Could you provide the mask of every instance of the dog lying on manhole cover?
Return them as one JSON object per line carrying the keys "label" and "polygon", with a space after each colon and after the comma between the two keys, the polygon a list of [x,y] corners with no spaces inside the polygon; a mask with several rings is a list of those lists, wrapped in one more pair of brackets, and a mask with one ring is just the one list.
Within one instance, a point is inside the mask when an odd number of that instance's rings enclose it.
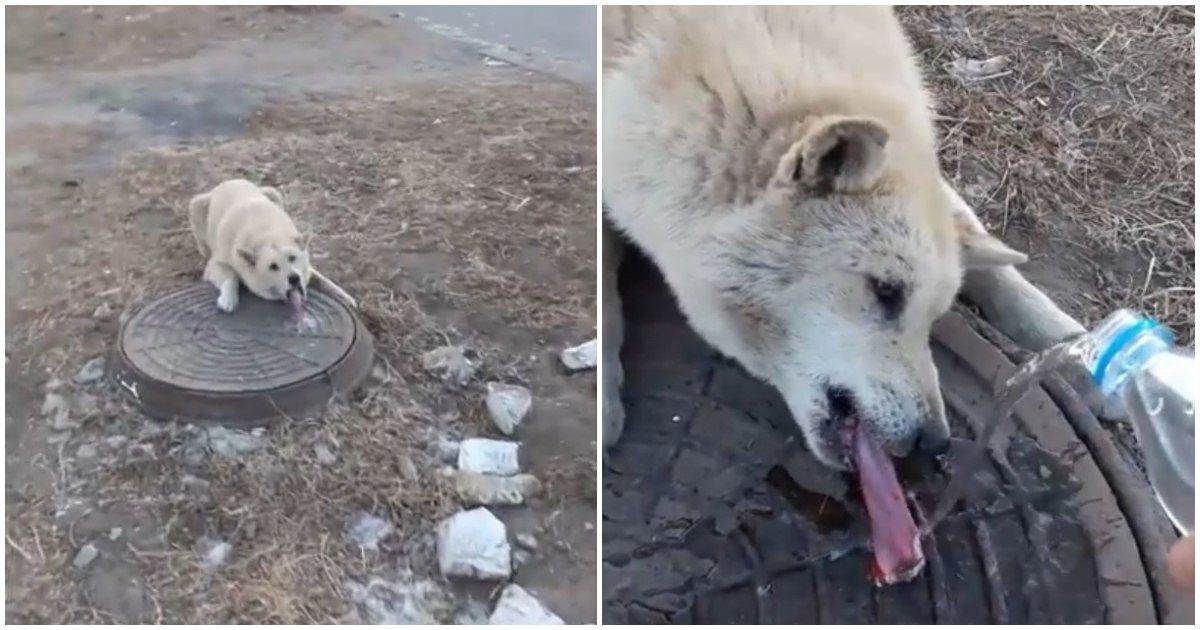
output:
{"label": "dog lying on manhole cover", "polygon": [[[918,531],[891,461],[919,448],[932,453],[946,449],[950,433],[928,340],[933,321],[949,310],[966,269],[1019,264],[1027,258],[990,235],[939,170],[931,104],[906,37],[890,8],[772,7],[614,7],[605,9],[604,144],[604,201],[607,219],[657,263],[688,322],[708,343],[780,392],[812,453],[828,468],[854,472],[869,516],[876,583],[891,584],[912,579],[924,566]],[[606,312],[605,406],[620,405],[619,324]],[[604,444],[616,444],[623,430],[620,413],[606,413]]]}

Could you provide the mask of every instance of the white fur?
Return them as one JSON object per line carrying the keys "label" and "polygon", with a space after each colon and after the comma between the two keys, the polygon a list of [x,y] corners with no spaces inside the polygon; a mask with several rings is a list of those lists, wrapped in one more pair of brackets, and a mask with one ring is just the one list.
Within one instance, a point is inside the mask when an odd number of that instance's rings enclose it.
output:
{"label": "white fur", "polygon": [[[603,191],[608,218],[658,264],[691,325],[713,345],[780,390],[814,452],[830,466],[846,466],[833,407],[838,390],[848,394],[855,415],[894,455],[904,455],[922,432],[934,442],[944,442],[948,429],[928,342],[931,323],[950,307],[965,268],[1018,263],[1025,258],[986,234],[977,219],[944,182],[938,168],[930,102],[902,31],[889,9],[831,7],[605,7]],[[905,287],[904,308],[889,320],[872,279]]]}
{"label": "white fur", "polygon": [[223,182],[209,192],[195,196],[188,205],[191,227],[201,254],[208,258],[203,277],[219,289],[217,305],[222,311],[231,312],[238,306],[238,287],[243,285],[260,297],[270,300],[284,300],[294,277],[305,291],[313,278],[324,284],[352,307],[357,305],[351,297],[313,268],[310,263],[307,237],[302,235],[282,207],[282,195],[274,188],[258,186],[246,180],[235,179]]}

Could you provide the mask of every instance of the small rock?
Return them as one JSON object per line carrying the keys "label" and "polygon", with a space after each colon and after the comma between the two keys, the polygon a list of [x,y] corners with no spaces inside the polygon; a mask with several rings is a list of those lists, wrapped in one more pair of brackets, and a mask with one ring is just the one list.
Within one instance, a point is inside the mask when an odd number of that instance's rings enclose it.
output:
{"label": "small rock", "polygon": [[320,465],[327,466],[333,465],[337,460],[336,455],[332,452],[328,446],[322,443],[318,443],[313,449],[317,461]]}
{"label": "small rock", "polygon": [[123,532],[123,528],[119,527],[114,527],[109,531],[108,537],[110,541],[116,541],[122,536]]}
{"label": "small rock", "polygon": [[531,392],[525,387],[494,382],[488,382],[487,386],[486,405],[493,422],[498,429],[506,435],[512,435],[528,414],[532,406]]}
{"label": "small rock", "polygon": [[496,476],[461,470],[455,476],[455,488],[460,499],[467,505],[522,505],[527,498],[540,494],[542,487],[540,483],[532,474],[518,474],[511,476]]}
{"label": "small rock", "polygon": [[583,344],[565,349],[560,354],[560,359],[564,365],[568,370],[575,371],[595,368],[597,357],[597,341],[594,339]]}
{"label": "small rock", "polygon": [[41,410],[42,415],[50,420],[52,429],[56,431],[66,431],[78,427],[79,423],[71,419],[70,414],[70,409],[65,397],[60,394],[52,392],[48,392],[45,397]]}
{"label": "small rock", "polygon": [[92,314],[93,319],[100,320],[108,320],[113,314],[113,309],[106,301],[97,307]]}
{"label": "small rock", "polygon": [[528,550],[522,549],[514,549],[512,555],[512,561],[514,569],[515,570],[529,563],[533,559],[533,555]]}
{"label": "small rock", "polygon": [[76,458],[85,460],[94,459],[98,454],[98,450],[94,444],[84,444],[80,445],[76,452]]}
{"label": "small rock", "polygon": [[116,449],[128,442],[128,438],[126,436],[118,435],[113,435],[105,438],[104,442],[109,448]]}
{"label": "small rock", "polygon": [[105,364],[105,360],[103,356],[98,356],[85,363],[73,379],[77,384],[84,385],[90,384],[100,380],[104,377]]}
{"label": "small rock", "polygon": [[467,356],[467,350],[462,346],[445,346],[425,353],[422,357],[422,365],[426,370],[440,375],[443,380],[455,383],[460,386],[465,386],[473,376],[478,367],[478,363]]}
{"label": "small rock", "polygon": [[524,625],[528,624],[555,625],[560,625],[565,623],[562,619],[549,610],[536,598],[522,587],[516,584],[509,584],[503,591],[489,620],[490,625]]}
{"label": "small rock", "polygon": [[401,455],[398,461],[398,466],[401,477],[407,481],[416,481],[419,477],[419,472],[416,466],[410,457]]}
{"label": "small rock", "polygon": [[418,578],[406,570],[400,570],[395,580],[372,576],[365,584],[352,580],[345,582],[346,590],[365,621],[375,624],[437,624],[450,614],[452,607],[451,599],[447,592],[432,580]]}
{"label": "small rock", "polygon": [[200,539],[197,543],[196,550],[199,557],[201,566],[206,570],[211,571],[220,567],[227,559],[232,549],[232,545],[226,541],[205,536]]}
{"label": "small rock", "polygon": [[437,532],[437,553],[440,570],[445,577],[464,577],[485,580],[493,579],[506,580],[512,573],[511,554],[505,525],[486,508],[479,508],[459,512],[440,523]]}
{"label": "small rock", "polygon": [[531,551],[535,551],[538,547],[538,542],[535,536],[530,533],[520,533],[515,536],[516,543],[522,547]]}
{"label": "small rock", "polygon": [[460,449],[460,442],[454,440],[444,439],[438,439],[433,446],[438,459],[444,463],[453,463],[457,461],[458,456]]}
{"label": "small rock", "polygon": [[394,178],[388,178],[385,182],[385,186],[390,189],[390,188],[394,188],[401,183],[400,179],[392,177]]}
{"label": "small rock", "polygon": [[99,550],[93,544],[88,543],[79,550],[73,560],[73,566],[77,569],[82,570],[92,563],[99,556]]}
{"label": "small rock", "polygon": [[379,543],[394,531],[394,526],[389,522],[364,511],[360,511],[353,517],[348,526],[347,534],[358,546],[367,551],[377,551]]}
{"label": "small rock", "polygon": [[1009,64],[1010,60],[1005,56],[996,56],[985,60],[976,60],[960,57],[947,65],[947,69],[953,74],[964,80],[979,80],[989,78],[1002,73]]}
{"label": "small rock", "polygon": [[249,454],[261,449],[264,445],[264,441],[261,435],[256,435],[252,433],[219,426],[205,428],[201,434],[206,441],[206,445],[214,454],[224,457],[234,457]]}
{"label": "small rock", "polygon": [[463,441],[460,446],[457,463],[460,470],[493,475],[512,475],[519,472],[518,454],[519,444],[515,442],[502,441],[483,438],[472,438]]}

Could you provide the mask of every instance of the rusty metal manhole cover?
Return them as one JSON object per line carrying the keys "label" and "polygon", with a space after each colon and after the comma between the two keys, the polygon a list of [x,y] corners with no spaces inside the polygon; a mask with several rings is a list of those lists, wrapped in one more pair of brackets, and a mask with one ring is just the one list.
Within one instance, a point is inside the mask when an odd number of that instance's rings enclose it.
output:
{"label": "rusty metal manhole cover", "polygon": [[347,391],[360,382],[369,369],[372,352],[370,336],[356,316],[342,303],[315,290],[311,291],[303,318],[295,319],[286,303],[262,300],[243,290],[236,311],[228,315],[215,307],[216,289],[204,282],[158,298],[133,313],[121,327],[115,352],[115,380],[151,417],[215,422],[234,425],[258,424],[285,415],[306,415],[320,409],[334,394]]}
{"label": "rusty metal manhole cover", "polygon": [[[627,419],[621,442],[608,453],[603,478],[603,613],[605,623],[1153,623],[1169,619],[1160,559],[1165,556],[1161,515],[1144,480],[1115,465],[1095,431],[1079,433],[1081,406],[1061,392],[1037,390],[1024,398],[988,467],[979,474],[968,497],[923,542],[927,566],[913,582],[877,589],[868,578],[868,532],[855,491],[833,499],[841,480],[811,458],[779,394],[712,350],[690,330],[653,265],[631,250],[619,273],[626,333],[622,349]],[[990,382],[1014,364],[974,330],[970,314],[955,311],[939,322],[932,340],[956,443],[965,444],[992,408]],[[898,475],[927,514],[948,480],[943,462],[917,455],[898,464]]]}

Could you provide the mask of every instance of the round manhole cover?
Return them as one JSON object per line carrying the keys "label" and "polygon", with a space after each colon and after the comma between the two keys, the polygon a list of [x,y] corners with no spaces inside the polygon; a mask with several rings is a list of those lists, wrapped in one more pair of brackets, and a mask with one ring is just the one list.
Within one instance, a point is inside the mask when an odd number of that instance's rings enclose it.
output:
{"label": "round manhole cover", "polygon": [[[981,623],[1154,623],[1162,612],[1155,600],[1154,572],[1139,550],[1149,548],[1136,527],[1138,507],[1118,496],[1112,480],[1125,472],[1104,468],[1072,428],[1061,407],[1039,390],[1026,395],[984,469],[972,480],[970,496],[922,542],[928,564],[910,583],[877,589],[868,578],[870,552],[864,511],[852,481],[815,462],[778,394],[709,347],[690,329],[656,270],[646,259],[631,253],[620,269],[619,287],[625,321],[622,351],[626,424],[621,440],[608,454],[603,479],[603,598],[605,623],[802,623],[806,624]],[[957,447],[965,445],[994,408],[989,379],[1014,366],[967,325],[968,318],[953,312],[936,326],[933,345]],[[915,505],[927,515],[947,482],[944,462],[917,455],[899,463],[898,472]]]}
{"label": "round manhole cover", "polygon": [[236,311],[227,314],[216,308],[217,289],[204,282],[161,297],[136,311],[121,328],[116,349],[116,381],[150,416],[236,424],[258,423],[285,415],[303,415],[319,410],[334,394],[351,389],[368,373],[372,353],[371,338],[355,315],[340,302],[315,290],[311,291],[303,317],[295,318],[286,303],[262,300],[243,290]]}

